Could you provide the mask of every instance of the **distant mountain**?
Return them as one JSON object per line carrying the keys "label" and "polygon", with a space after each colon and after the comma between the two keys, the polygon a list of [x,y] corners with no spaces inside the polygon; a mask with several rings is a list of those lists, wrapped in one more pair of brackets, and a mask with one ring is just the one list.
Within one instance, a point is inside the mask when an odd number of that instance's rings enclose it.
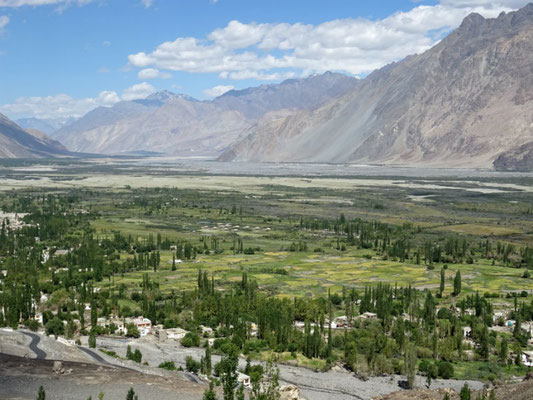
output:
{"label": "distant mountain", "polygon": [[48,135],[49,135],[66,125],[71,123],[76,119],[72,118],[43,119],[33,118],[23,118],[15,121],[18,125],[24,129],[33,129],[38,130]]}
{"label": "distant mountain", "polygon": [[42,132],[34,130],[25,130],[2,114],[0,114],[0,158],[36,158],[55,157],[68,156],[73,154],[68,151],[58,142],[50,138]]}
{"label": "distant mountain", "polygon": [[315,109],[355,88],[358,84],[358,79],[335,73],[326,73],[302,79],[289,80],[276,85],[265,85],[244,90],[233,90],[211,101],[199,101],[188,96],[176,94],[166,91],[153,94],[145,99],[121,102],[109,108],[97,108],[73,123],[58,130],[52,135],[72,151],[111,154],[145,151],[176,155],[217,156],[245,134],[260,119],[274,111],[289,109],[293,112],[304,109]]}
{"label": "distant mountain", "polygon": [[285,109],[308,110],[313,110],[357,87],[358,80],[342,74],[327,72],[326,73],[313,75],[305,79],[289,79],[277,85],[263,85],[242,90],[232,90],[215,99],[213,103],[230,109],[240,111],[247,119],[257,120],[269,112]]}
{"label": "distant mountain", "polygon": [[[400,62],[389,65],[371,74],[346,95],[312,111],[307,110],[260,121],[249,130],[248,135],[221,155],[220,160],[255,161],[337,162],[401,164],[415,165],[490,167],[500,154],[516,149],[532,140],[533,134],[533,3],[518,11],[501,14],[497,19],[486,19],[478,14],[470,14],[457,29],[431,49],[420,55],[410,56]],[[500,165],[513,162],[511,156],[500,158]]]}

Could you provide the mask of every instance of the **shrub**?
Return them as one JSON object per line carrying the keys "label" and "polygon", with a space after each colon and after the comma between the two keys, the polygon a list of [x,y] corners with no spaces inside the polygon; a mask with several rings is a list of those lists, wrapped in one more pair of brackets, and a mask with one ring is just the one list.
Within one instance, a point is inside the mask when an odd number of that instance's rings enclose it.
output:
{"label": "shrub", "polygon": [[160,363],[158,367],[162,369],[165,369],[171,371],[175,371],[176,369],[176,367],[173,361],[167,361]]}
{"label": "shrub", "polygon": [[181,341],[182,346],[187,347],[198,347],[200,344],[200,339],[199,335],[190,332],[189,331]]}
{"label": "shrub", "polygon": [[454,368],[452,364],[448,362],[444,361],[443,361],[439,363],[438,370],[438,376],[444,379],[449,379],[453,377],[454,373]]}
{"label": "shrub", "polygon": [[189,356],[187,356],[186,359],[186,370],[192,373],[198,373],[198,370],[199,372],[201,366],[200,363],[193,359],[193,357]]}
{"label": "shrub", "polygon": [[40,323],[36,320],[30,320],[27,324],[29,329],[33,332],[35,332],[39,329],[40,325]]}
{"label": "shrub", "polygon": [[142,359],[142,354],[139,349],[137,349],[133,352],[132,353],[131,348],[128,344],[126,355],[126,358],[130,360],[134,361],[138,363],[141,363]]}

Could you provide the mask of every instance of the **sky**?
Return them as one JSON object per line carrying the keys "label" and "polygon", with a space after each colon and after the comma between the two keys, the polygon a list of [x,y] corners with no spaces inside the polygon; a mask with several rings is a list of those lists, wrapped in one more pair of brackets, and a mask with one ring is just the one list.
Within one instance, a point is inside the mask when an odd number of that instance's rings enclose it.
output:
{"label": "sky", "polygon": [[98,106],[111,106],[120,101],[142,98],[161,90],[184,93],[202,100],[218,96],[229,90],[280,82],[285,79],[306,77],[311,74],[335,71],[363,78],[374,70],[412,54],[423,53],[459,25],[464,17],[473,11],[490,18],[520,8],[532,0],[271,0],[267,2],[258,0],[0,0],[0,112],[13,119],[32,117],[44,119],[78,118]]}

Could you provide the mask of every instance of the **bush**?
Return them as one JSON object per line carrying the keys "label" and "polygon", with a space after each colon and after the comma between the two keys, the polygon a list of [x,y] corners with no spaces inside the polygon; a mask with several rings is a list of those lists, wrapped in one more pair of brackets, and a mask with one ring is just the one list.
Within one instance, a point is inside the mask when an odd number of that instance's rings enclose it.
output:
{"label": "bush", "polygon": [[140,333],[136,325],[132,323],[131,323],[126,326],[127,332],[126,337],[140,338]]}
{"label": "bush", "polygon": [[198,370],[199,372],[201,366],[200,363],[193,359],[193,357],[189,356],[187,356],[186,359],[186,370],[192,373],[198,373]]}
{"label": "bush", "polygon": [[171,371],[175,371],[176,369],[176,367],[173,361],[168,361],[160,363],[158,367],[162,369],[165,369]]}
{"label": "bush", "polygon": [[45,326],[46,334],[49,335],[53,334],[56,338],[64,333],[64,325],[62,320],[57,317],[53,317],[55,318],[49,320],[46,324]]}
{"label": "bush", "polygon": [[181,341],[182,346],[187,347],[198,347],[200,344],[200,339],[199,335],[190,332],[189,331]]}
{"label": "bush", "polygon": [[438,376],[444,379],[449,379],[453,377],[454,373],[454,368],[452,364],[448,362],[444,361],[443,361],[439,363],[438,370]]}
{"label": "bush", "polygon": [[142,359],[142,354],[139,349],[137,349],[133,352],[132,353],[131,348],[128,344],[126,356],[127,358],[128,359],[134,361],[138,363],[141,363]]}
{"label": "bush", "polygon": [[30,320],[27,324],[28,328],[33,332],[35,332],[39,329],[40,325],[40,323],[36,320]]}

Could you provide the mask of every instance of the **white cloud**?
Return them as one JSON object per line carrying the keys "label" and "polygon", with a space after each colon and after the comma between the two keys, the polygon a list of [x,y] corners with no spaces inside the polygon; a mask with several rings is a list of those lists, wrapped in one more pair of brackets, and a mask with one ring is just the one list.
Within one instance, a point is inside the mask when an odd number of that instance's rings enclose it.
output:
{"label": "white cloud", "polygon": [[30,6],[53,5],[77,5],[82,6],[90,3],[95,0],[0,0],[0,7],[5,7],[16,8],[24,6]]}
{"label": "white cloud", "polygon": [[467,8],[472,7],[485,7],[492,8],[490,7],[498,8],[502,7],[517,8],[521,7],[529,2],[525,1],[517,0],[452,0],[441,0],[440,4],[447,6],[456,7],[463,7]]}
{"label": "white cloud", "polygon": [[19,98],[13,103],[0,106],[0,112],[7,114],[13,119],[25,117],[48,118],[59,118],[80,117],[97,107],[102,106],[111,106],[120,101],[118,94],[112,91],[104,91],[94,98],[77,99],[65,94],[60,94],[55,96],[39,97],[23,97]]}
{"label": "white cloud", "polygon": [[141,0],[141,2],[145,8],[149,8],[150,7],[154,4],[155,0]]}
{"label": "white cloud", "polygon": [[151,79],[169,79],[173,76],[170,73],[166,72],[162,72],[157,69],[152,68],[148,68],[146,69],[140,70],[138,74],[138,78],[142,80]]}
{"label": "white cloud", "polygon": [[138,84],[126,89],[122,93],[122,99],[126,101],[145,98],[151,94],[155,93],[156,89],[151,85],[145,82]]}
{"label": "white cloud", "polygon": [[10,18],[6,16],[0,16],[0,34],[2,33],[4,29],[8,24],[10,22]]}
{"label": "white cloud", "polygon": [[102,91],[97,97],[91,98],[74,98],[66,94],[61,94],[53,96],[39,97],[21,97],[17,99],[13,103],[0,106],[0,113],[7,114],[10,118],[15,119],[29,117],[48,119],[59,118],[81,117],[90,111],[100,106],[108,107],[114,105],[122,100],[126,101],[144,98],[157,91],[153,86],[145,82],[127,88],[122,93],[122,99],[115,91]]}
{"label": "white cloud", "polygon": [[339,19],[316,25],[277,23],[244,23],[232,20],[226,27],[214,30],[206,38],[182,37],[161,44],[150,53],[142,52],[128,56],[130,65],[138,68],[197,73],[217,73],[221,78],[239,79],[276,80],[306,72],[342,71],[355,75],[363,75],[390,62],[399,60],[408,55],[423,52],[440,40],[443,35],[459,25],[464,17],[473,11],[488,17],[494,17],[503,11],[510,11],[528,3],[528,0],[442,0],[437,6],[420,5],[407,12],[398,12],[382,20],[356,19]]}
{"label": "white cloud", "polygon": [[223,85],[219,85],[212,88],[204,90],[204,94],[209,97],[218,97],[231,90],[235,87],[230,85],[227,86]]}
{"label": "white cloud", "polygon": [[[0,15],[0,36],[1,38],[4,34],[5,28],[9,22],[10,20],[8,16],[4,15]],[[4,55],[4,53],[0,51],[0,56]]]}

